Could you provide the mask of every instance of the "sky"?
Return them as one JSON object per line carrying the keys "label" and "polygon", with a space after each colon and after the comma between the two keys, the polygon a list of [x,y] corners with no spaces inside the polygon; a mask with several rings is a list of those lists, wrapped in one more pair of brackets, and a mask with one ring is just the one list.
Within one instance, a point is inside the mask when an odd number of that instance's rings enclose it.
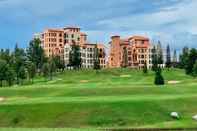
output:
{"label": "sky", "polygon": [[78,26],[82,28],[82,31],[88,33],[88,40],[91,42],[98,42],[105,43],[107,46],[111,35],[119,35],[124,38],[134,35],[141,35],[149,37],[151,40],[157,42],[159,39],[165,47],[168,43],[174,49],[179,50],[185,46],[197,48],[197,0],[0,0],[0,48],[14,48],[16,43],[23,48],[27,47],[34,33],[41,32],[47,28],[59,28],[67,26]]}

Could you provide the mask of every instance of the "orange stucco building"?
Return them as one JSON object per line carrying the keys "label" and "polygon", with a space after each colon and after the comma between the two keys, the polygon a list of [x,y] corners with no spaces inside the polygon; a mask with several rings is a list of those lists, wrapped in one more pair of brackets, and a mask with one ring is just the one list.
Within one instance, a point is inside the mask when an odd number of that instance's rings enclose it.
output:
{"label": "orange stucco building", "polygon": [[[77,27],[64,27],[66,28],[54,29],[46,29],[43,33],[37,34],[34,35],[35,38],[37,38],[41,39],[41,46],[43,47],[45,54],[47,57],[56,56],[60,56],[65,62],[65,66],[68,64],[69,60],[69,54],[72,45],[76,45],[80,46],[81,51],[82,63],[83,67],[86,68],[92,68],[94,64],[94,52],[95,46],[96,44],[92,44],[88,42],[87,41],[87,37],[86,33],[81,32],[81,29]],[[99,49],[99,54],[100,65],[102,68],[106,67],[105,53],[105,49],[104,44],[97,44],[97,48]]]}
{"label": "orange stucco building", "polygon": [[44,50],[46,56],[49,57],[53,55],[58,55],[62,57],[63,57],[64,47],[64,31],[60,29],[48,29],[46,30],[42,33],[41,41],[42,45],[42,46]]}
{"label": "orange stucco building", "polygon": [[111,68],[118,68],[123,66],[124,65],[123,54],[125,49],[127,52],[127,66],[133,68],[143,68],[146,62],[147,64],[149,60],[149,49],[150,45],[149,38],[144,37],[140,36],[133,36],[125,39],[121,39],[120,36],[112,36],[111,38],[110,47],[110,51],[108,63],[108,67]]}

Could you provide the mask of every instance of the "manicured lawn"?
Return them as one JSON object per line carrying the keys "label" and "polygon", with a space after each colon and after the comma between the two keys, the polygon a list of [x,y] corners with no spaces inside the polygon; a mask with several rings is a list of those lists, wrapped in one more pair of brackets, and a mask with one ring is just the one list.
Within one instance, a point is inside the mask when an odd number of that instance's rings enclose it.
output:
{"label": "manicured lawn", "polygon": [[[0,127],[3,127],[0,130],[7,131],[13,130],[14,129],[5,127],[18,127],[17,131],[29,130],[23,128],[65,128],[67,129],[41,129],[50,131],[76,130],[67,128],[90,128],[92,130],[98,128],[106,128],[110,127],[121,128],[133,127],[131,128],[158,127],[196,127],[197,122],[191,119],[193,115],[197,114],[197,80],[184,74],[184,71],[176,69],[170,71],[166,70],[163,72],[166,82],[166,86],[156,86],[153,84],[154,78],[154,73],[150,72],[145,76],[142,71],[127,69],[114,69],[112,70],[103,70],[97,73],[94,71],[67,71],[54,77],[53,81],[46,81],[42,78],[36,78],[33,85],[23,86],[15,86],[11,88],[0,88],[0,97],[2,97],[6,100],[0,102]],[[175,120],[169,117],[169,113],[174,111],[179,112],[182,117],[180,120]],[[178,81],[181,83],[175,84],[168,84],[168,81]],[[34,129],[29,129],[30,131],[34,131]]]}

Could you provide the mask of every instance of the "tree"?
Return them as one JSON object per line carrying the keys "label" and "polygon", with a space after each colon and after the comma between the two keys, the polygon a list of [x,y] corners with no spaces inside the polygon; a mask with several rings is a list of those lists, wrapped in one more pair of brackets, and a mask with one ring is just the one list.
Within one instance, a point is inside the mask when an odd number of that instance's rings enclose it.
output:
{"label": "tree", "polygon": [[173,57],[172,65],[174,68],[178,66],[177,65],[178,63],[176,50],[174,50]]}
{"label": "tree", "polygon": [[99,50],[97,46],[98,45],[95,45],[94,52],[94,68],[93,66],[94,70],[100,70],[101,69],[100,65],[99,54]]}
{"label": "tree", "polygon": [[19,69],[18,78],[21,84],[23,84],[23,80],[27,79],[26,78],[26,70],[25,66],[21,66]]}
{"label": "tree", "polygon": [[[15,72],[17,81],[17,84],[19,84],[20,80],[19,82],[21,73],[20,70],[21,71],[24,71],[25,63],[26,59],[26,55],[23,49],[18,48],[17,43],[14,51],[13,54],[13,68]],[[24,69],[23,70],[21,69]],[[25,73],[23,72],[22,73]]]}
{"label": "tree", "polygon": [[193,67],[193,76],[196,77],[197,77],[197,59]]}
{"label": "tree", "polygon": [[5,60],[0,59],[0,87],[4,86],[3,85],[3,80],[5,80],[5,77],[7,69],[7,64]]}
{"label": "tree", "polygon": [[27,56],[28,60],[35,64],[36,68],[36,69],[39,73],[42,67],[44,62],[46,62],[46,59],[43,48],[41,46],[41,41],[39,39],[35,39],[31,41],[30,40],[29,46],[27,50]]}
{"label": "tree", "polygon": [[189,52],[189,48],[188,47],[184,47],[182,51],[182,54],[180,56],[180,65],[179,63],[180,67],[180,68],[185,69],[188,61]]}
{"label": "tree", "polygon": [[128,66],[128,52],[126,47],[124,47],[123,50],[123,58],[122,67],[125,68]]}
{"label": "tree", "polygon": [[171,67],[171,56],[170,45],[168,43],[166,53],[166,67],[169,68]]}
{"label": "tree", "polygon": [[54,59],[53,55],[49,60],[48,64],[49,62],[49,72],[50,80],[54,79],[53,78],[54,71],[55,73],[56,71],[56,65]]}
{"label": "tree", "polygon": [[152,50],[152,70],[155,71],[157,70],[158,66],[158,59],[155,45]]}
{"label": "tree", "polygon": [[49,68],[49,64],[48,63],[44,63],[42,69],[43,76],[47,79],[49,76],[49,72],[50,72]]}
{"label": "tree", "polygon": [[7,82],[9,86],[12,86],[14,82],[15,78],[15,74],[13,68],[9,66],[7,69],[6,74],[5,72],[5,77]]}
{"label": "tree", "polygon": [[154,81],[155,85],[164,85],[165,83],[164,79],[162,75],[162,70],[159,68],[157,68],[157,71],[155,73],[155,83]]}
{"label": "tree", "polygon": [[33,78],[36,76],[36,66],[33,62],[29,61],[28,60],[26,67],[27,65],[27,71],[29,80],[31,80],[33,84]]}
{"label": "tree", "polygon": [[197,59],[193,67],[193,76],[196,77],[197,77]]}
{"label": "tree", "polygon": [[53,59],[58,70],[64,71],[65,66],[64,61],[60,56],[54,56]]}
{"label": "tree", "polygon": [[197,59],[197,50],[193,48],[193,49],[190,50],[187,60],[186,67],[185,65],[186,74],[187,74],[191,75],[193,72],[193,68],[195,63]]}
{"label": "tree", "polygon": [[159,65],[163,64],[163,55],[162,46],[160,41],[158,41],[157,50],[157,60],[158,64],[161,64]]}
{"label": "tree", "polygon": [[143,68],[143,73],[146,74],[148,73],[147,63],[145,61],[145,64]]}
{"label": "tree", "polygon": [[74,69],[78,69],[81,68],[82,58],[81,60],[80,47],[77,45],[72,45],[72,50],[70,51],[69,58],[70,56],[69,61],[69,65],[73,67]]}

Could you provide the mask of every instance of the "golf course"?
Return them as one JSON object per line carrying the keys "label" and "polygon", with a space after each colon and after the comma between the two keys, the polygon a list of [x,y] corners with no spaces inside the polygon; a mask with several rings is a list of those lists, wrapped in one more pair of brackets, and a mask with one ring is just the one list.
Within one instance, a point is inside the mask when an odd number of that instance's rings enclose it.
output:
{"label": "golf course", "polygon": [[[59,73],[54,76],[53,80],[49,81],[39,75],[34,79],[33,84],[17,85],[10,87],[6,87],[0,88],[0,130],[5,131],[40,131],[39,127],[49,131],[63,131],[68,129],[73,130],[76,128],[95,130],[93,129],[118,128],[192,128],[197,127],[197,121],[193,120],[192,117],[197,114],[197,79],[185,74],[184,70],[176,69],[164,70],[162,73],[165,79],[165,86],[158,86],[154,85],[154,72],[150,71],[146,74],[139,70],[125,69],[107,69],[103,70],[97,71],[92,70],[70,71],[66,71],[63,73]],[[170,115],[171,112],[178,112],[181,118],[179,120],[173,119]],[[15,130],[10,128],[16,128]]]}

